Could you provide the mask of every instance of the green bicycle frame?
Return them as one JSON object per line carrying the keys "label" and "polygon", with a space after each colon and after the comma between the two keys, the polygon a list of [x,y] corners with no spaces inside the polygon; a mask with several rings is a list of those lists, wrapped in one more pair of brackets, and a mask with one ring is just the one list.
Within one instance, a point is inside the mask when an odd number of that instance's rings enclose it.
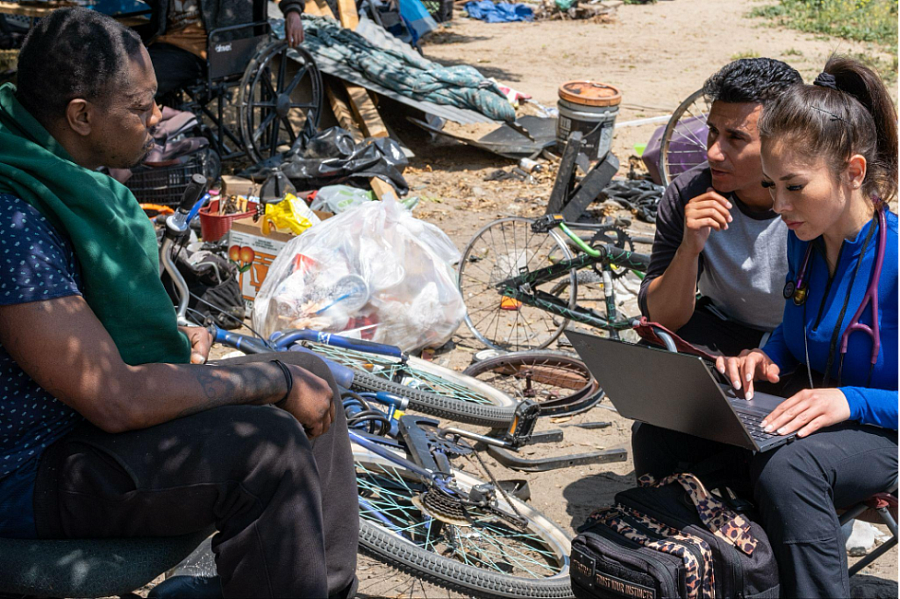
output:
{"label": "green bicycle frame", "polygon": [[[497,288],[501,295],[512,298],[525,305],[531,306],[573,321],[609,331],[612,337],[618,338],[618,331],[633,328],[635,322],[633,318],[619,319],[612,287],[611,266],[618,266],[638,272],[645,272],[649,264],[649,256],[608,245],[593,247],[584,242],[564,224],[560,222],[559,227],[573,242],[582,253],[571,259],[562,261],[540,269],[521,273],[498,284]],[[599,264],[602,270],[606,312],[606,317],[593,309],[576,305],[570,308],[568,304],[556,296],[534,288],[538,285],[563,277],[573,270],[579,270]]]}

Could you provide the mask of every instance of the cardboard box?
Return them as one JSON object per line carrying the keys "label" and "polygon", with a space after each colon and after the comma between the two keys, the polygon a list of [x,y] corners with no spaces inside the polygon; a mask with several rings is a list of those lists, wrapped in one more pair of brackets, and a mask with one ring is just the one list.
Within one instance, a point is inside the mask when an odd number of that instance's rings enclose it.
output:
{"label": "cardboard box", "polygon": [[234,195],[247,197],[256,195],[260,186],[248,179],[234,176],[225,175],[221,177],[221,192],[223,197],[228,197]]}
{"label": "cardboard box", "polygon": [[[272,232],[267,236],[262,233],[259,223],[250,218],[235,220],[227,236],[228,258],[239,267],[238,280],[247,309],[252,309],[253,302],[268,273],[270,266],[286,243],[295,237],[292,233]],[[334,215],[328,212],[314,211],[322,221]]]}
{"label": "cardboard box", "polygon": [[252,308],[253,301],[266,277],[269,268],[280,251],[294,235],[277,232],[264,237],[258,223],[254,223],[252,218],[235,220],[228,234],[228,252],[229,260],[236,264],[239,270],[238,279],[243,298],[248,308]]}

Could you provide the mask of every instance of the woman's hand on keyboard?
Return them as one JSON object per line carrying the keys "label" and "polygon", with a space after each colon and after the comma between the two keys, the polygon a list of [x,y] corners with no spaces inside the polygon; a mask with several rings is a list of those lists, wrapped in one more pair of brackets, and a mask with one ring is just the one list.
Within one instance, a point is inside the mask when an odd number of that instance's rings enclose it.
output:
{"label": "woman's hand on keyboard", "polygon": [[734,389],[739,391],[743,389],[745,399],[749,400],[753,399],[753,380],[761,380],[776,384],[779,380],[780,368],[759,348],[751,350],[745,350],[737,357],[727,357],[721,356],[716,359],[716,368],[731,381]]}
{"label": "woman's hand on keyboard", "polygon": [[850,408],[846,398],[842,391],[836,388],[825,388],[821,389],[806,389],[787,399],[768,415],[761,423],[766,432],[776,432],[781,435],[786,435],[797,431],[797,437],[805,437],[822,428],[834,425],[849,419],[850,415]]}

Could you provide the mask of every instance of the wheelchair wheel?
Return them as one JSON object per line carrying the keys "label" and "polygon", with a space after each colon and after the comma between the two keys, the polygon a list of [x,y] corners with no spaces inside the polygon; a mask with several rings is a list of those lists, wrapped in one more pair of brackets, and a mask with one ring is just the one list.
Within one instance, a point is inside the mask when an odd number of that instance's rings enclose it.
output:
{"label": "wheelchair wheel", "polygon": [[248,155],[252,160],[259,162],[299,147],[307,139],[314,135],[317,129],[322,109],[323,87],[319,71],[311,55],[301,48],[290,49],[285,41],[278,41],[263,47],[248,65],[241,82],[239,99],[241,135]]}
{"label": "wheelchair wheel", "polygon": [[708,127],[706,123],[711,106],[701,89],[693,93],[677,108],[668,122],[663,134],[659,159],[659,170],[663,185],[667,185],[680,174],[706,161]]}

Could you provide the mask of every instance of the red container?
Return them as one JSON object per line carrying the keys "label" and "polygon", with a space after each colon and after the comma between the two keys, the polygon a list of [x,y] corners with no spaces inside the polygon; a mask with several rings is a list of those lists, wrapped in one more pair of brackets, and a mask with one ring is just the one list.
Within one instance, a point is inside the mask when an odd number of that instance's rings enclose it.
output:
{"label": "red container", "polygon": [[209,242],[217,241],[227,234],[231,228],[233,221],[253,216],[256,212],[255,205],[253,210],[248,212],[223,215],[218,215],[219,204],[219,200],[214,200],[210,202],[199,211],[199,215],[201,227],[201,234],[204,241]]}

